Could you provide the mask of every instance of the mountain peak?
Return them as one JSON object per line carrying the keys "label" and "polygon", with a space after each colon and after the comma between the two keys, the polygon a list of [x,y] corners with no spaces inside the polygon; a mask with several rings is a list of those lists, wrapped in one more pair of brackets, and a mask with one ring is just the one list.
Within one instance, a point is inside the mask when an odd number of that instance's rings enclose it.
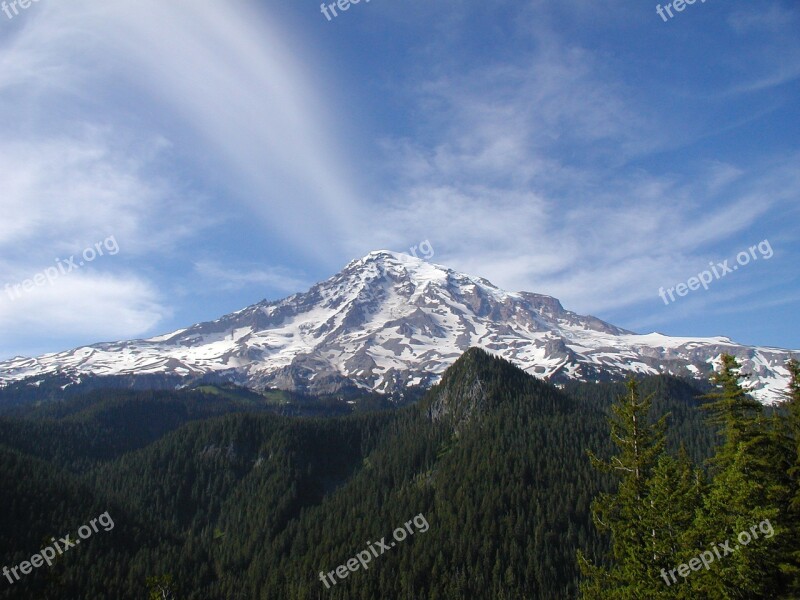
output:
{"label": "mountain peak", "polygon": [[553,396],[560,396],[560,392],[550,387],[503,358],[477,347],[469,349],[452,365],[445,372],[440,383],[430,390],[422,402],[430,420],[447,422],[458,433],[475,418],[480,415],[496,409],[505,402],[522,400],[527,402],[534,398],[541,400],[551,400],[549,410],[553,409],[555,404],[563,403],[564,398],[559,397],[554,400]]}
{"label": "mountain peak", "polygon": [[369,253],[362,258],[351,261],[345,268],[343,272],[349,272],[376,267],[380,272],[384,272],[388,269],[403,270],[415,272],[422,270],[430,272],[448,273],[450,270],[440,265],[433,263],[426,259],[405,253],[396,252],[388,250],[377,250]]}
{"label": "mountain peak", "polygon": [[361,259],[363,261],[387,259],[396,260],[402,260],[406,258],[421,260],[408,254],[393,251],[385,249],[381,249],[379,250],[375,250],[370,252]]}
{"label": "mountain peak", "polygon": [[[328,393],[354,386],[390,393],[408,386],[430,386],[437,382],[448,367],[472,347],[481,348],[516,365],[529,374],[552,381],[621,379],[632,373],[707,377],[723,352],[735,355],[756,384],[754,394],[765,402],[779,400],[789,378],[785,365],[791,353],[777,349],[740,346],[725,338],[675,338],[655,334],[638,335],[592,317],[565,310],[556,298],[530,292],[508,292],[481,278],[465,274],[408,254],[379,249],[349,263],[341,272],[303,292],[277,301],[264,301],[218,319],[145,340],[100,344],[31,359],[17,358],[0,363],[0,385],[29,378],[32,383],[60,371],[74,378],[88,373],[99,376],[169,375],[190,379],[211,375],[253,388],[273,387],[315,393]],[[466,361],[479,356],[479,349],[466,354]]]}
{"label": "mountain peak", "polygon": [[471,347],[457,361],[446,370],[440,383],[432,389],[426,401],[428,417],[433,421],[448,420],[457,432],[474,417],[488,409],[492,399],[489,381],[492,377],[492,367],[501,364],[508,371],[516,371],[525,376],[518,368],[477,347]]}

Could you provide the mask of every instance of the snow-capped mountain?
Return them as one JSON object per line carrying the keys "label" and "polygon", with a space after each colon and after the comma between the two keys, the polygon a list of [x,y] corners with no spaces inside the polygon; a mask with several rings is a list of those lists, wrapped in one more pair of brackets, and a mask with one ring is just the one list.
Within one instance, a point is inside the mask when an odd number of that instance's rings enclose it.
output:
{"label": "snow-capped mountain", "polygon": [[0,384],[59,373],[75,377],[90,373],[98,376],[160,374],[194,377],[214,373],[255,389],[270,387],[324,393],[351,386],[390,392],[408,385],[431,385],[468,347],[481,347],[514,362],[532,374],[558,382],[570,379],[601,380],[625,377],[629,372],[706,377],[722,352],[736,355],[750,374],[754,395],[766,403],[779,400],[789,377],[784,365],[793,353],[775,348],[741,346],[726,338],[677,338],[657,334],[639,335],[596,319],[565,310],[556,298],[533,293],[503,291],[486,280],[464,274],[406,255],[380,250],[350,263],[340,273],[300,294],[277,301],[265,301],[215,320],[149,339],[99,344],[35,358],[17,358],[0,363]]}

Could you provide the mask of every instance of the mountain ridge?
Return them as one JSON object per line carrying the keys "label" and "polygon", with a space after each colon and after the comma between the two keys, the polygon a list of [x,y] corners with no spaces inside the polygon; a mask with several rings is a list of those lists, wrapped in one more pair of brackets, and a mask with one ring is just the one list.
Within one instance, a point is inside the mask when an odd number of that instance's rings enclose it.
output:
{"label": "mountain ridge", "polygon": [[669,374],[699,378],[707,378],[722,353],[734,354],[743,364],[744,372],[752,374],[754,396],[767,403],[779,400],[789,375],[784,366],[793,352],[777,348],[743,346],[725,337],[700,338],[637,334],[598,319],[566,310],[557,298],[531,292],[508,292],[479,277],[472,276],[407,255],[381,250],[349,262],[342,271],[304,291],[276,301],[262,301],[217,319],[146,339],[96,344],[33,358],[20,357],[0,362],[0,385],[59,374],[79,379],[83,375],[174,375],[190,379],[210,375],[255,389],[275,388],[313,393],[330,393],[359,387],[390,394],[408,386],[430,387],[469,348],[478,347],[509,360],[527,372],[556,383],[572,380],[613,381],[632,374]]}

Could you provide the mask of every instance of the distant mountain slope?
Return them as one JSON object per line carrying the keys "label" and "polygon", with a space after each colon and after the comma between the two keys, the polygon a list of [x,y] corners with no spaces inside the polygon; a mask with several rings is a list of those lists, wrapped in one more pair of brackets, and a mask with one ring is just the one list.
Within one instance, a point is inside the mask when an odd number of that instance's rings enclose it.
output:
{"label": "distant mountain slope", "polygon": [[620,379],[632,372],[706,378],[721,353],[735,354],[751,377],[755,396],[768,403],[779,399],[789,375],[783,366],[792,353],[782,349],[739,345],[727,338],[675,338],[658,334],[638,335],[594,318],[565,310],[557,299],[535,293],[503,291],[487,281],[405,255],[380,250],[348,264],[340,273],[300,294],[277,301],[262,302],[215,320],[149,339],[98,344],[36,358],[17,358],[0,363],[0,382],[4,383],[59,374],[76,379],[89,374],[100,376],[151,375],[199,378],[210,374],[256,389],[271,387],[315,393],[328,393],[355,387],[391,393],[409,385],[430,386],[469,347],[480,347],[507,359],[536,376],[558,382],[573,380],[604,381]]}

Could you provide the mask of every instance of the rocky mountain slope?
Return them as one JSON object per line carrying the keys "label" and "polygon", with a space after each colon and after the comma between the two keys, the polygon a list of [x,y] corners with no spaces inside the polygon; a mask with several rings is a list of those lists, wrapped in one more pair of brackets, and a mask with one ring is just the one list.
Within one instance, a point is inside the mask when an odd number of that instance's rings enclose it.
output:
{"label": "rocky mountain slope", "polygon": [[324,394],[356,386],[389,393],[410,385],[429,386],[469,347],[479,347],[510,360],[530,373],[556,382],[574,379],[593,381],[623,378],[631,372],[706,377],[722,353],[734,354],[750,374],[754,395],[766,403],[779,399],[789,377],[784,366],[792,352],[776,348],[742,346],[726,338],[676,338],[655,333],[639,335],[594,318],[565,310],[556,298],[535,293],[503,291],[485,280],[402,254],[379,250],[349,264],[338,274],[302,293],[277,301],[264,301],[221,318],[150,339],[98,344],[34,358],[17,358],[0,363],[0,383],[36,379],[55,374],[77,378],[83,375],[163,375],[195,378],[212,375],[257,389],[270,387]]}

